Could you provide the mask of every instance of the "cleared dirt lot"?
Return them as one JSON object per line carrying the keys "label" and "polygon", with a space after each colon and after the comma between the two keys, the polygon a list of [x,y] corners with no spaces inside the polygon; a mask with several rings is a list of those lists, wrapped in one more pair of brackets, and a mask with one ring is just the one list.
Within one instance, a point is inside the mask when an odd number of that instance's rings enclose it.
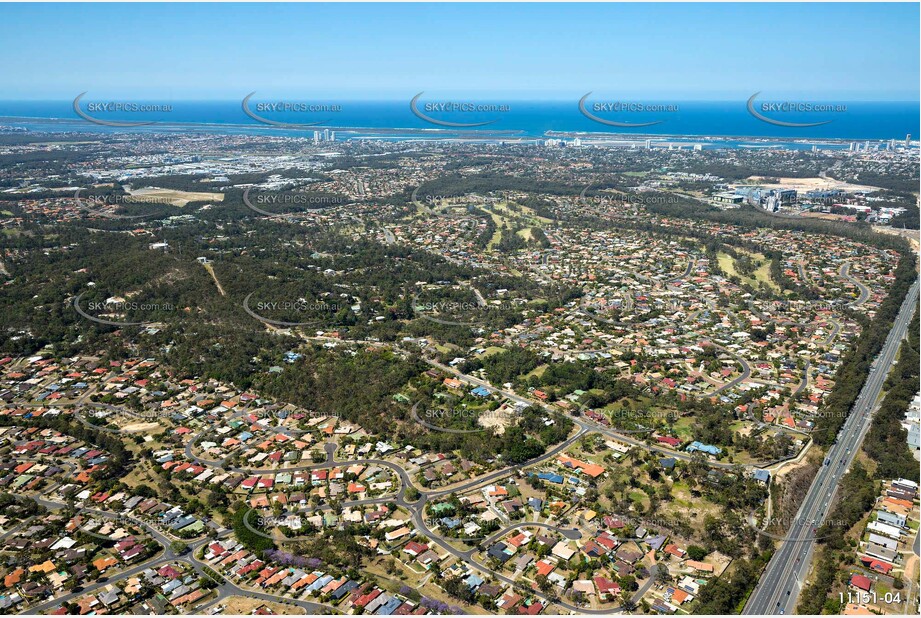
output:
{"label": "cleared dirt lot", "polygon": [[303,608],[250,598],[238,596],[231,596],[220,603],[226,606],[221,615],[250,615],[256,609],[262,606],[268,607],[274,614],[281,615],[289,615],[298,614],[302,615],[306,613]]}
{"label": "cleared dirt lot", "polygon": [[191,192],[176,190],[151,187],[129,191],[129,194],[139,202],[149,201],[159,203],[167,203],[174,206],[183,207],[191,202],[222,202],[225,196],[221,193],[199,192]]}
{"label": "cleared dirt lot", "polygon": [[779,178],[777,183],[764,183],[764,177],[758,176],[752,176],[745,179],[744,184],[756,184],[768,188],[792,188],[801,191],[832,189],[841,189],[847,191],[872,191],[879,190],[879,188],[867,185],[861,185],[853,184],[829,178],[814,177],[810,178]]}

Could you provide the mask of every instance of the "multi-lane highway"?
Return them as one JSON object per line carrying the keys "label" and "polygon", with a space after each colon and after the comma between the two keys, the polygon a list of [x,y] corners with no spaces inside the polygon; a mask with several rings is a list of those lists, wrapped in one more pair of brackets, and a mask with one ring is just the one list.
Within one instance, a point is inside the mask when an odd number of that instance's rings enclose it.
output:
{"label": "multi-lane highway", "polygon": [[[919,285],[916,281],[903,305],[880,355],[836,443],[829,452],[828,463],[821,468],[784,540],[764,574],[746,609],[746,613],[774,614],[793,612],[804,577],[807,573],[816,530],[826,515],[838,483],[853,459],[868,428],[872,412],[886,376],[910,321],[916,304]],[[424,505],[429,501],[447,494],[479,487],[513,473],[515,467],[502,469],[456,486],[421,492],[420,500],[410,503],[404,494],[412,485],[409,474],[400,466],[381,460],[365,460],[361,463],[386,466],[395,472],[402,482],[399,494],[353,504],[393,501],[410,511],[415,526],[436,544],[477,569],[511,585],[516,582],[474,560],[475,548],[459,549],[430,530],[424,516]],[[574,417],[577,431],[565,441],[527,464],[532,466],[555,456],[589,433],[600,433],[632,445],[682,458],[692,458],[689,454],[660,448],[619,433],[583,417]],[[514,401],[534,405],[545,405],[510,391],[499,389],[484,381],[425,357],[426,362],[473,386],[486,386]],[[202,566],[190,556],[176,557],[169,548],[169,540],[151,531],[165,551],[154,563],[176,559],[198,569]],[[326,462],[273,470],[308,470],[332,467],[343,463],[335,461],[335,444],[327,444]],[[534,591],[535,596],[569,610],[581,613],[606,613],[612,610],[592,610]],[[222,465],[226,463],[200,460],[192,451],[199,435],[187,444],[187,453],[191,460],[208,465]],[[214,602],[240,591],[228,582],[224,582]],[[259,470],[227,466],[226,469],[255,474]],[[729,463],[705,462],[714,467],[734,467]],[[297,603],[308,610],[322,608],[313,604]],[[56,599],[46,604],[49,608],[63,599]],[[653,583],[652,576],[640,594]],[[531,522],[522,525],[545,525]],[[104,517],[106,512],[93,511]]]}
{"label": "multi-lane highway", "polygon": [[815,534],[827,516],[839,482],[855,457],[869,427],[883,384],[897,354],[900,344],[906,333],[917,304],[920,283],[916,279],[903,303],[880,353],[874,363],[868,378],[823,465],[820,469],[784,539],[773,556],[744,610],[745,614],[775,615],[793,613],[810,564],[815,542]]}

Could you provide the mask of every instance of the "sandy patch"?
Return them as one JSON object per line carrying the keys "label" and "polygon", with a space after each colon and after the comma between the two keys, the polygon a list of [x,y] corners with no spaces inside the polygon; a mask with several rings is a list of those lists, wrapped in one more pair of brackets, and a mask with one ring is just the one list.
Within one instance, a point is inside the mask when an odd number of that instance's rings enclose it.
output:
{"label": "sandy patch", "polygon": [[225,609],[219,613],[225,615],[250,615],[256,609],[263,606],[267,607],[275,614],[281,615],[304,614],[306,613],[303,608],[296,606],[292,606],[274,602],[257,599],[238,596],[232,596],[219,603],[225,606]]}
{"label": "sandy patch", "polygon": [[754,428],[752,425],[744,425],[739,427],[737,431],[738,434],[746,437],[750,435]]}
{"label": "sandy patch", "polygon": [[222,193],[198,192],[191,192],[150,187],[140,189],[127,192],[139,202],[147,201],[157,203],[167,203],[174,206],[183,207],[191,202],[199,202],[204,201],[219,202],[223,201],[224,197]]}
{"label": "sandy patch", "polygon": [[[768,468],[776,480],[778,480],[795,471],[814,465],[808,457],[808,453],[802,453],[801,451],[802,458],[789,460]],[[810,448],[812,444],[810,441]]]}
{"label": "sandy patch", "polygon": [[847,221],[849,217],[853,217],[853,215],[841,215],[829,213],[813,212],[804,212],[799,215],[806,218],[815,218],[817,219],[828,220]]}
{"label": "sandy patch", "polygon": [[764,177],[758,176],[752,176],[743,181],[747,184],[756,184],[768,188],[792,188],[802,191],[834,189],[840,189],[848,191],[873,191],[880,190],[880,188],[866,185],[861,185],[853,184],[829,178],[811,177],[813,178],[779,178],[777,183],[764,183]]}
{"label": "sandy patch", "polygon": [[917,230],[900,229],[883,226],[873,226],[873,230],[876,232],[900,236],[907,239],[912,247],[916,252],[921,251],[921,243],[919,243],[919,231]]}
{"label": "sandy patch", "polygon": [[498,411],[493,412],[489,412],[480,416],[477,423],[487,429],[493,428],[497,434],[502,434],[507,426],[509,426],[512,422],[512,413],[504,414]]}
{"label": "sandy patch", "polygon": [[910,554],[905,563],[905,568],[904,570],[905,574],[903,579],[912,582],[917,582],[919,574],[918,572],[919,562],[919,557],[912,554]]}
{"label": "sandy patch", "polygon": [[134,423],[123,426],[122,431],[127,432],[149,432],[155,430],[161,430],[162,428],[158,423],[152,422],[144,422],[140,423]]}

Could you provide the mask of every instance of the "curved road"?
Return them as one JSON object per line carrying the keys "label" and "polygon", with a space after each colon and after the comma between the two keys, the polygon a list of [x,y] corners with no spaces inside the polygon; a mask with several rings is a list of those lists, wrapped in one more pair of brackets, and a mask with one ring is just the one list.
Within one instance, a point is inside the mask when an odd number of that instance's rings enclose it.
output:
{"label": "curved road", "polygon": [[[199,464],[244,474],[275,474],[281,472],[309,471],[354,464],[375,465],[391,469],[401,481],[399,494],[366,500],[344,502],[342,506],[388,502],[394,502],[408,511],[417,530],[448,552],[489,576],[513,586],[521,585],[473,559],[475,549],[459,550],[428,528],[424,516],[426,503],[454,493],[464,493],[517,473],[525,468],[538,465],[556,456],[589,433],[599,433],[629,445],[688,461],[701,459],[690,454],[646,443],[593,422],[583,417],[573,417],[577,429],[572,436],[533,460],[504,468],[454,486],[424,491],[414,487],[409,474],[402,466],[380,459],[368,459],[345,461],[335,461],[336,443],[325,443],[326,462],[271,469],[248,468],[224,465],[229,457],[220,461],[206,460],[194,454],[194,445],[206,435],[206,430],[191,438],[186,444],[185,453],[190,460]],[[207,565],[194,559],[194,550],[208,541],[207,537],[194,543],[192,553],[185,557],[176,556],[169,548],[170,540],[141,520],[135,522],[148,530],[164,548],[164,554],[154,562],[148,561],[140,570],[150,565],[173,560],[187,563],[204,575],[200,568]],[[510,400],[551,410],[550,406],[495,387],[487,382],[462,373],[431,359],[424,358],[427,363],[453,375],[469,384],[486,387],[501,394]],[[326,611],[333,609],[322,605],[246,590],[225,582],[218,590],[218,598],[209,600],[208,606],[231,594],[239,594],[296,604],[313,611]],[[608,614],[623,608],[587,609],[536,591],[528,593],[574,612],[596,614]],[[491,535],[488,539],[495,539],[516,528],[531,526],[555,530],[570,539],[579,532],[537,522],[519,522]],[[751,374],[749,365],[737,355],[732,355],[739,360],[743,368],[743,375],[714,392],[719,392],[749,378]],[[737,469],[737,464],[715,462],[704,459],[704,463],[714,468]],[[405,494],[410,487],[420,492],[420,498],[414,502],[406,501]],[[65,602],[79,595],[73,595],[50,601],[47,605]],[[102,516],[120,517],[120,515],[98,510],[87,510]],[[282,427],[272,428],[284,433],[300,431]],[[135,574],[132,569],[116,576],[120,578]],[[643,588],[648,589],[653,583],[654,574]],[[245,409],[233,416],[240,417],[248,413]],[[686,274],[693,268],[694,261],[690,261]],[[733,354],[721,346],[710,343],[728,353]],[[59,508],[64,506],[44,501]],[[78,594],[84,594],[96,585]]]}
{"label": "curved road", "polygon": [[851,263],[846,261],[841,267],[838,272],[839,276],[845,279],[856,286],[859,291],[858,299],[852,302],[850,306],[859,306],[865,303],[870,298],[870,290],[861,282],[849,274]]}
{"label": "curved road", "polygon": [[[25,614],[39,614],[75,600],[109,584],[139,574],[149,568],[169,563],[183,563],[196,571],[201,578],[213,579],[204,571],[205,567],[214,570],[211,566],[195,558],[194,554],[201,546],[212,541],[210,537],[204,537],[187,544],[189,550],[183,555],[176,554],[171,548],[171,540],[145,521],[118,513],[97,509],[84,508],[80,510],[102,517],[116,519],[129,519],[136,525],[142,528],[161,545],[163,551],[160,555],[117,573],[103,582],[97,581],[84,587],[80,592],[72,592],[30,607],[18,613]],[[228,596],[253,596],[265,600],[296,605],[317,614],[339,613],[336,608],[322,604],[240,588],[221,575],[222,580],[215,589],[218,598],[206,601],[208,606]],[[35,497],[35,501],[52,510],[67,508],[66,504]],[[224,531],[220,536],[226,536],[230,531]]]}

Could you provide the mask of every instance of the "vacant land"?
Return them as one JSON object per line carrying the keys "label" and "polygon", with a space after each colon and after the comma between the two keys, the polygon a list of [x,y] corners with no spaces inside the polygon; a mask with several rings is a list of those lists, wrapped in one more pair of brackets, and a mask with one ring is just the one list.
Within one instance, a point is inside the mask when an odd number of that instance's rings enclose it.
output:
{"label": "vacant land", "polygon": [[810,178],[778,178],[776,183],[768,183],[764,182],[765,178],[758,176],[752,176],[742,181],[747,184],[756,184],[769,188],[793,188],[800,191],[840,189],[850,192],[857,191],[869,191],[877,189],[876,187],[853,184],[829,178],[814,177]]}
{"label": "vacant land", "polygon": [[225,605],[225,610],[220,613],[235,615],[250,615],[258,608],[263,607],[268,608],[273,614],[282,615],[305,614],[305,610],[301,607],[251,598],[237,596],[233,596],[226,599],[222,604]]}
{"label": "vacant land", "polygon": [[751,276],[742,275],[736,268],[736,262],[734,258],[728,254],[722,252],[718,253],[718,262],[721,269],[730,277],[734,276],[739,277],[742,281],[751,286],[757,288],[763,283],[769,286],[773,291],[778,292],[779,288],[770,275],[770,261],[766,259],[764,255],[759,253],[751,253],[739,250],[742,254],[743,252],[755,262],[757,266]]}
{"label": "vacant land", "polygon": [[150,202],[163,203],[167,203],[174,206],[183,207],[192,202],[222,202],[225,196],[221,193],[199,192],[192,192],[152,187],[147,187],[138,190],[128,191],[129,195],[141,202],[148,197]]}

